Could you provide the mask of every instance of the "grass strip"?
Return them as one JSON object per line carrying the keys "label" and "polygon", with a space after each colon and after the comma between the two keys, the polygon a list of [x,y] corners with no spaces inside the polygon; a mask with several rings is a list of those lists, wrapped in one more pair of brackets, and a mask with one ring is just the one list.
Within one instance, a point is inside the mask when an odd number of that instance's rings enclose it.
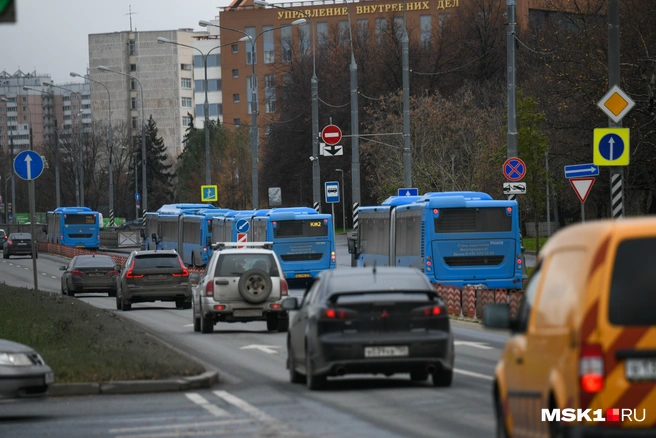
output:
{"label": "grass strip", "polygon": [[204,367],[159,341],[132,321],[119,317],[115,312],[94,307],[78,299],[48,292],[40,292],[38,307],[34,290],[11,287],[0,283],[0,338],[22,343],[34,348],[55,371],[57,383],[92,382],[104,382],[124,380],[149,380],[197,375],[205,371]]}
{"label": "grass strip", "polygon": [[[526,251],[536,251],[536,238],[534,237],[523,237],[522,239],[522,243]],[[547,237],[541,237],[539,238],[540,248],[542,249],[548,239]]]}

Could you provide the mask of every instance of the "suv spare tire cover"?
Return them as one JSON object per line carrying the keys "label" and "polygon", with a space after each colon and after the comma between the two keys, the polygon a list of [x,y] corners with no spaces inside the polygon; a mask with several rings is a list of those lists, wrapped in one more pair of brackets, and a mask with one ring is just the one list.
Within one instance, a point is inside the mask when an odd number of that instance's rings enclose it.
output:
{"label": "suv spare tire cover", "polygon": [[238,289],[241,296],[246,302],[253,304],[257,304],[266,300],[272,292],[272,282],[270,276],[265,271],[258,269],[250,269],[242,274],[238,283]]}

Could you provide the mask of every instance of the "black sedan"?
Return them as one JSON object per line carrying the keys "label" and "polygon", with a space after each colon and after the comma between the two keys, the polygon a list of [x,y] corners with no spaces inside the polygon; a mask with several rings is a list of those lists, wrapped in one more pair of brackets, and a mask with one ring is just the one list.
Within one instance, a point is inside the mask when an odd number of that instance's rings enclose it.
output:
{"label": "black sedan", "polygon": [[[31,257],[33,252],[32,245],[32,237],[30,233],[22,233],[11,233],[3,245],[3,258],[6,259],[13,255],[27,255]],[[38,252],[35,247],[34,257],[38,259]]]}
{"label": "black sedan", "polygon": [[54,372],[33,349],[25,345],[0,338],[0,399],[47,396],[49,386],[55,382]]}
{"label": "black sedan", "polygon": [[431,375],[434,386],[450,386],[452,381],[454,357],[453,337],[445,304],[424,274],[418,269],[395,267],[367,269],[329,270],[318,275],[306,291],[300,304],[295,296],[283,301],[283,308],[294,312],[291,317],[287,343],[288,351],[287,365],[291,383],[300,383],[305,380],[309,389],[318,389],[325,385],[328,376],[341,376],[347,374],[382,374],[409,373],[412,381],[425,381]]}
{"label": "black sedan", "polygon": [[64,271],[61,278],[61,291],[63,295],[75,296],[76,293],[85,292],[102,292],[107,291],[110,297],[116,296],[116,282],[120,272],[114,268],[116,264],[111,257],[100,255],[81,255],[73,258],[67,266],[62,266],[58,269]]}

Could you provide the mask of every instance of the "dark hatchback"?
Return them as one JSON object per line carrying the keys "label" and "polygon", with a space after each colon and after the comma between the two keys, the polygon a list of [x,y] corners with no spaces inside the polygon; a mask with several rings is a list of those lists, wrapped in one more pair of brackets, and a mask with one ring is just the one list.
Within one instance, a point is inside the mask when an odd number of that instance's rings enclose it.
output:
{"label": "dark hatchback", "polygon": [[177,253],[172,250],[147,250],[145,251],[133,251],[128,258],[117,282],[116,309],[126,311],[131,310],[132,303],[140,302],[173,301],[178,309],[191,309],[192,295],[191,284],[188,270]]}
{"label": "dark hatchback", "polygon": [[[30,233],[11,233],[3,245],[3,258],[7,259],[14,255],[27,255],[32,256],[32,237]],[[38,253],[35,249],[34,257],[38,259]]]}
{"label": "dark hatchback", "polygon": [[76,293],[87,292],[96,292],[107,291],[110,297],[116,296],[116,281],[120,272],[115,269],[115,262],[111,257],[99,255],[83,255],[76,256],[65,266],[58,268],[63,271],[61,279],[61,291],[63,295],[75,296]]}
{"label": "dark hatchback", "polygon": [[415,268],[384,267],[378,268],[324,271],[315,278],[299,303],[295,296],[283,301],[283,308],[294,312],[291,317],[287,343],[288,351],[287,365],[291,383],[301,383],[305,380],[309,389],[318,389],[325,385],[327,377],[349,374],[382,374],[409,373],[412,381],[426,381],[430,375],[435,386],[450,386],[452,382],[454,356],[453,337],[445,304],[424,274]]}

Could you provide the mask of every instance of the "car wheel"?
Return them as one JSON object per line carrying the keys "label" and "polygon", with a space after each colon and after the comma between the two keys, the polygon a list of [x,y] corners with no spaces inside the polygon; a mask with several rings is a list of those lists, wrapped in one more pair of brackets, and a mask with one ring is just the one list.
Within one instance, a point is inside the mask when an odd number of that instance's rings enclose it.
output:
{"label": "car wheel", "polygon": [[116,308],[117,310],[121,310],[121,301],[117,293],[116,298]]}
{"label": "car wheel", "polygon": [[267,330],[270,331],[277,331],[278,327],[278,322],[277,315],[273,313],[268,313],[266,322],[267,324]]}
{"label": "car wheel", "polygon": [[298,384],[305,383],[305,376],[300,373],[296,371],[296,363],[294,357],[294,353],[289,340],[288,341],[288,358],[287,363],[289,371],[289,377],[290,383],[294,384]]}
{"label": "car wheel", "polygon": [[451,386],[453,377],[453,369],[445,370],[447,369],[441,369],[443,370],[438,370],[432,373],[432,379],[434,387],[447,387]]}
{"label": "car wheel", "polygon": [[70,289],[66,283],[66,294],[69,296],[73,297],[75,296],[75,292]]}
{"label": "car wheel", "polygon": [[315,375],[313,370],[311,361],[310,356],[306,348],[306,385],[308,389],[313,390],[317,390],[321,389],[325,386],[326,380],[326,376],[320,375]]}
{"label": "car wheel", "polygon": [[496,429],[496,438],[508,438],[508,434],[506,430],[506,424],[501,402],[499,398],[497,394],[494,401],[495,405]]}
{"label": "car wheel", "polygon": [[121,310],[124,311],[130,311],[131,309],[131,302],[130,302],[122,297],[121,298]]}
{"label": "car wheel", "polygon": [[239,295],[247,302],[253,304],[257,304],[261,303],[267,299],[271,293],[272,289],[272,282],[270,276],[265,272],[259,269],[252,269],[243,273],[240,278],[238,284]]}
{"label": "car wheel", "polygon": [[201,322],[200,318],[198,318],[195,311],[195,307],[194,306],[192,312],[193,328],[194,332],[200,332],[201,328]]}
{"label": "car wheel", "polygon": [[410,377],[411,381],[420,382],[426,381],[428,378],[428,373],[426,372],[419,371],[415,372],[410,372]]}
{"label": "car wheel", "polygon": [[192,307],[192,301],[190,300],[185,300],[183,303],[183,309],[191,309]]}
{"label": "car wheel", "polygon": [[3,258],[5,259],[9,259],[9,254],[5,251],[3,251]]}
{"label": "car wheel", "polygon": [[279,318],[277,324],[277,331],[280,332],[288,332],[289,323],[289,319],[287,318]]}
{"label": "car wheel", "polygon": [[177,299],[179,300],[175,300],[175,304],[177,309],[182,309],[184,308],[184,304],[185,300],[181,299]]}
{"label": "car wheel", "polygon": [[115,290],[111,290],[108,292],[108,296],[111,297],[116,297],[117,295],[117,291]]}
{"label": "car wheel", "polygon": [[191,263],[191,267],[196,267],[195,255],[196,254],[192,253]]}
{"label": "car wheel", "polygon": [[200,327],[201,333],[205,333],[205,334],[214,332],[213,331],[214,324],[212,320],[213,319],[207,318],[203,315],[201,310],[200,321]]}

